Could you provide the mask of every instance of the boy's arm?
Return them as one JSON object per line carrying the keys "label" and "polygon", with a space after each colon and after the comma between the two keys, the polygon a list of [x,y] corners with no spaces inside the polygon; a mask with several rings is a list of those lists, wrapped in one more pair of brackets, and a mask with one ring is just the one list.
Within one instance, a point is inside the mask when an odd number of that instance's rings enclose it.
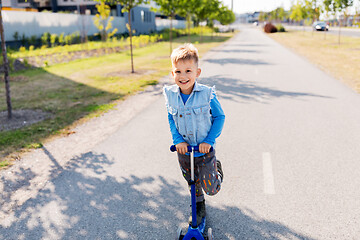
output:
{"label": "boy's arm", "polygon": [[215,143],[215,139],[219,137],[222,131],[224,125],[225,119],[225,115],[219,101],[218,100],[214,92],[211,100],[210,104],[213,121],[213,123],[207,137],[205,138],[203,142],[207,143],[213,146]]}

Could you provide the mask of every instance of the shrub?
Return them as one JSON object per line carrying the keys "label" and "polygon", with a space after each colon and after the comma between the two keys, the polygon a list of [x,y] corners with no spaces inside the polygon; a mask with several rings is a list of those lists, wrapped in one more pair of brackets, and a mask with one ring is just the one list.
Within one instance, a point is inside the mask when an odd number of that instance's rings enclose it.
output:
{"label": "shrub", "polygon": [[19,40],[19,33],[16,31],[13,35],[14,40],[17,41]]}
{"label": "shrub", "polygon": [[276,27],[271,23],[267,23],[264,28],[264,31],[267,33],[274,33],[278,31]]}
{"label": "shrub", "polygon": [[66,35],[64,38],[65,44],[68,45],[72,44],[72,35]]}
{"label": "shrub", "polygon": [[29,39],[29,45],[37,45],[38,41],[38,39],[36,35],[32,35]]}
{"label": "shrub", "polygon": [[22,45],[24,46],[28,44],[29,39],[26,37],[24,33],[23,33],[20,40]]}
{"label": "shrub", "polygon": [[62,33],[59,35],[58,41],[60,45],[64,45],[65,41],[64,36],[66,34]]}
{"label": "shrub", "polygon": [[51,34],[50,37],[51,46],[54,47],[57,42],[58,37],[57,34]]}
{"label": "shrub", "polygon": [[286,31],[283,25],[280,24],[279,23],[276,27],[279,33],[280,32],[286,32]]}
{"label": "shrub", "polygon": [[42,45],[49,46],[50,34],[49,32],[45,32],[41,37],[41,39]]}

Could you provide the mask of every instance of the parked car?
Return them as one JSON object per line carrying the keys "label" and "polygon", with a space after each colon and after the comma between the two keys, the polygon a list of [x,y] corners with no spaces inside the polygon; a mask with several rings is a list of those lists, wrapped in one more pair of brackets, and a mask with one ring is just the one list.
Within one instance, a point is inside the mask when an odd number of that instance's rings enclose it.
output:
{"label": "parked car", "polygon": [[326,22],[322,21],[317,21],[315,22],[314,22],[312,26],[313,26],[314,30],[319,31],[327,31],[329,30],[329,26]]}

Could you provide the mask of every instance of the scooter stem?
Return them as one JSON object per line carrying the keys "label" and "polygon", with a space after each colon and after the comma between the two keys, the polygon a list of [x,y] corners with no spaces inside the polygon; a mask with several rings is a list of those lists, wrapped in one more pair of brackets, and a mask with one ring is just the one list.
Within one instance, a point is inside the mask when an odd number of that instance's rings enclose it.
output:
{"label": "scooter stem", "polygon": [[192,212],[192,228],[196,228],[197,226],[196,206],[196,193],[195,184],[194,167],[194,149],[195,148],[191,147],[190,157],[191,171],[191,194]]}

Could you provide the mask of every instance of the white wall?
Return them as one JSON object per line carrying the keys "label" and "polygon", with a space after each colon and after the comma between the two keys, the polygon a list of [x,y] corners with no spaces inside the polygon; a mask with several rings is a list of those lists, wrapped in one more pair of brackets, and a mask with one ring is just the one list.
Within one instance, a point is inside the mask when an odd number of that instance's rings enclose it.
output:
{"label": "white wall", "polygon": [[[160,31],[166,28],[170,28],[170,19],[157,19],[155,20],[156,26],[156,30],[159,31]],[[178,29],[186,28],[186,20],[172,20],[172,24],[173,28],[180,28]]]}
{"label": "white wall", "polygon": [[[39,38],[45,32],[60,34],[64,32],[66,34],[70,34],[81,30],[84,25],[88,36],[99,32],[93,23],[93,15],[85,15],[69,14],[45,12],[30,12],[8,11],[3,10],[2,12],[5,32],[5,41],[12,41],[14,33],[17,32],[20,38],[24,33],[27,38],[35,35]],[[126,32],[125,25],[125,17],[114,17],[112,24],[113,28],[118,28],[118,33],[122,33]],[[156,31],[160,31],[165,28],[170,28],[170,19],[155,19]],[[173,20],[173,28],[186,28],[186,20]]]}
{"label": "white wall", "polygon": [[[25,35],[27,37],[31,37],[33,34],[39,37],[45,32],[60,34],[62,33],[69,34],[79,31],[84,27],[86,29],[87,35],[97,34],[98,30],[93,23],[93,16],[87,15],[68,14],[43,12],[28,12],[6,11],[2,11],[5,33],[5,40],[8,41],[14,40],[13,36],[15,32],[18,32],[19,36]],[[123,17],[114,17],[112,24],[113,28],[117,28],[119,33],[125,32],[125,21]]]}

